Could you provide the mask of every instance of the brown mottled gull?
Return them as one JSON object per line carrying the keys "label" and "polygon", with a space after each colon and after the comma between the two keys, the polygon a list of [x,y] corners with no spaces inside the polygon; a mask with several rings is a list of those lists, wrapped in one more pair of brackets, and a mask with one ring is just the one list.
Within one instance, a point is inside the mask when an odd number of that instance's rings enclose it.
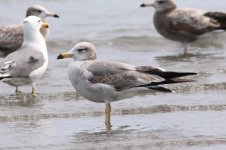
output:
{"label": "brown mottled gull", "polygon": [[172,92],[172,90],[163,87],[160,85],[178,83],[189,82],[192,80],[180,79],[178,78],[181,77],[191,75],[195,75],[195,73],[190,73],[172,72],[164,71],[163,69],[150,66],[135,66],[123,63],[116,62],[100,61],[96,60],[96,49],[94,45],[90,43],[85,42],[81,42],[74,46],[69,52],[60,54],[57,59],[71,58],[75,59],[69,66],[68,72],[69,78],[72,84],[78,93],[82,96],[91,101],[101,103],[105,103],[106,105],[105,123],[108,131],[111,129],[110,120],[110,115],[111,109],[110,102],[116,101],[132,97],[138,95],[146,94],[155,91],[168,92]]}
{"label": "brown mottled gull", "polygon": [[[0,27],[0,57],[4,57],[11,53],[20,48],[23,42],[23,35],[22,26],[19,24],[14,24],[16,25],[12,25]],[[47,17],[54,17],[59,18],[59,17],[56,13],[50,12],[45,8],[43,6],[37,5],[33,5],[28,8],[26,12],[26,17],[31,16],[37,16],[42,19],[43,22],[46,22],[43,20]],[[40,29],[40,31],[44,38],[46,39],[48,35],[48,29]]]}
{"label": "brown mottled gull", "polygon": [[149,4],[145,3],[140,6],[143,7],[154,7],[156,11],[155,10],[154,19],[154,23],[155,27],[160,34],[164,37],[171,40],[178,41],[182,43],[184,47],[185,53],[187,52],[187,46],[189,43],[194,41],[198,39],[203,34],[217,30],[226,30],[226,13],[220,12],[209,12],[204,10],[189,8],[178,8],[176,4],[175,0],[155,0],[154,4]]}

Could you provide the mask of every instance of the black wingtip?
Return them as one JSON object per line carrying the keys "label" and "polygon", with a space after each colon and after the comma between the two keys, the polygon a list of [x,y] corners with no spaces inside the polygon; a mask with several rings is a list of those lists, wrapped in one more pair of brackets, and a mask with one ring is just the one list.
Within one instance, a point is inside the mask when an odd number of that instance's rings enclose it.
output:
{"label": "black wingtip", "polygon": [[187,75],[197,75],[197,73],[193,72],[191,72],[189,73],[188,71]]}
{"label": "black wingtip", "polygon": [[58,54],[57,60],[62,59],[64,58],[62,54],[60,54],[59,56]]}
{"label": "black wingtip", "polygon": [[212,19],[212,18],[217,21],[220,25],[220,27],[215,30],[221,29],[219,30],[226,30],[226,13],[222,12],[208,12],[203,15],[209,17]]}
{"label": "black wingtip", "polygon": [[161,77],[165,78],[166,79],[172,79],[188,76],[197,75],[197,73],[193,72],[174,72],[168,71],[165,71],[161,72],[156,72],[155,74],[160,76]]}
{"label": "black wingtip", "polygon": [[[193,72],[184,72],[180,74],[182,75],[178,77],[189,76],[197,75],[197,73]],[[176,78],[177,78],[177,77],[176,76]]]}

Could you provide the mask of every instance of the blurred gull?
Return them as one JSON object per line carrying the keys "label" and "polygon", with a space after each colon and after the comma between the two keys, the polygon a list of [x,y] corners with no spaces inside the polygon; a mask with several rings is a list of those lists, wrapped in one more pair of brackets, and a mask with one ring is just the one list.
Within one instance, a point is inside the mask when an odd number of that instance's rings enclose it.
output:
{"label": "blurred gull", "polygon": [[176,4],[175,0],[155,0],[155,2],[151,4],[149,4],[145,3],[140,6],[143,7],[154,7],[156,11],[155,10],[154,19],[154,23],[155,27],[160,34],[164,37],[168,39],[181,42],[184,48],[184,53],[187,53],[187,48],[188,44],[196,40],[202,35],[209,32],[217,30],[226,30],[226,13],[220,12],[211,12],[203,10],[191,8],[178,8]]}
{"label": "blurred gull", "polygon": [[150,66],[138,66],[138,67],[123,63],[117,62],[100,61],[96,60],[96,49],[94,45],[90,43],[85,42],[81,42],[76,45],[68,52],[60,54],[57,59],[71,58],[75,59],[69,66],[68,72],[69,78],[72,84],[78,93],[82,96],[91,101],[106,104],[105,117],[105,122],[107,130],[110,131],[111,127],[110,120],[110,115],[111,109],[110,102],[116,101],[132,97],[137,95],[141,95],[149,93],[153,91],[169,92],[173,92],[172,90],[162,87],[159,85],[168,84],[178,83],[189,82],[193,80],[177,79],[180,77],[191,75],[195,75],[195,73],[190,73],[172,72],[164,71],[163,69]]}
{"label": "blurred gull", "polygon": [[0,80],[12,86],[16,86],[16,94],[19,94],[18,87],[20,86],[29,85],[29,83],[32,87],[32,95],[35,96],[35,84],[36,80],[40,79],[44,73],[47,67],[48,63],[48,57],[46,44],[44,39],[40,32],[40,28],[48,28],[47,24],[42,22],[41,19],[35,16],[30,16],[26,18],[25,18],[23,22],[22,23],[23,32],[24,36],[24,41],[21,47],[16,51],[10,54],[5,58],[4,59],[0,65]]}
{"label": "blurred gull", "polygon": [[[19,24],[14,24],[16,25],[12,25],[0,27],[0,57],[5,57],[9,54],[20,48],[23,42],[23,35],[22,26]],[[50,12],[45,8],[43,6],[37,5],[33,5],[28,8],[26,12],[26,17],[31,16],[36,16],[40,18],[44,23],[45,21],[44,19],[47,17],[52,17],[59,18],[59,17],[56,13]],[[49,30],[45,28],[40,29],[40,31],[45,39],[46,39],[48,35]]]}

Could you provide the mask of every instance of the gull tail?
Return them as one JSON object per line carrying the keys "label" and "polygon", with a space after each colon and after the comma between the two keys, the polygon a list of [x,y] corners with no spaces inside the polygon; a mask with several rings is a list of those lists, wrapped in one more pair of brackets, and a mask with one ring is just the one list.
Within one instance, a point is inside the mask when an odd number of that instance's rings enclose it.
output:
{"label": "gull tail", "polygon": [[8,61],[4,62],[4,63],[0,65],[0,81],[6,78],[12,78],[12,76],[10,74],[11,69],[16,65],[16,62],[14,61]]}
{"label": "gull tail", "polygon": [[219,24],[220,22],[220,27],[217,29],[221,29],[226,30],[226,13],[220,12],[209,12],[205,14],[204,15],[211,18],[212,18],[218,22]]}

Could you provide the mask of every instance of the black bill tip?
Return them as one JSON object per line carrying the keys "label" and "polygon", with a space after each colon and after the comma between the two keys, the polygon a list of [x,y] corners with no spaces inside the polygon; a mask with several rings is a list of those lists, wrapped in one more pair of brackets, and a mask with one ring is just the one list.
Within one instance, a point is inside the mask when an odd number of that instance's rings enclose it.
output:
{"label": "black bill tip", "polygon": [[58,14],[54,14],[53,17],[57,18],[61,18],[60,17]]}
{"label": "black bill tip", "polygon": [[61,53],[59,56],[58,54],[57,60],[62,59],[64,59],[63,55]]}
{"label": "black bill tip", "polygon": [[145,7],[146,5],[144,3],[139,6],[141,7]]}

